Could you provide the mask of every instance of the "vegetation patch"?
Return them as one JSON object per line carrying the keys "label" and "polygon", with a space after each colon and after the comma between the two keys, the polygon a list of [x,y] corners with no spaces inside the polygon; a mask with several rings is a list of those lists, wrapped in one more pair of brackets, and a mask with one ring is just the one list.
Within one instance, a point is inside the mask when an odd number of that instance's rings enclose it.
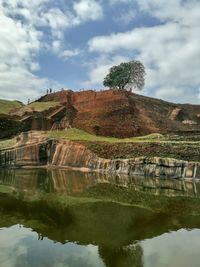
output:
{"label": "vegetation patch", "polygon": [[79,129],[73,128],[72,128],[65,131],[51,131],[47,132],[46,136],[49,138],[61,139],[65,139],[77,141],[101,142],[119,142],[120,140],[120,139],[109,137],[100,136],[94,135]]}
{"label": "vegetation patch", "polygon": [[41,112],[49,109],[50,108],[58,106],[60,106],[60,103],[55,101],[51,101],[47,102],[34,102],[26,106],[32,108],[36,111]]}
{"label": "vegetation patch", "polygon": [[15,138],[11,139],[6,139],[0,140],[0,150],[8,148],[13,146],[17,143],[16,142]]}
{"label": "vegetation patch", "polygon": [[165,136],[161,134],[156,133],[147,135],[145,136],[126,138],[122,138],[108,137],[91,134],[83,130],[75,128],[72,128],[65,131],[50,131],[46,133],[46,136],[50,138],[61,139],[65,139],[79,141],[99,142],[117,143],[121,143],[140,142],[152,142],[159,141],[157,142],[163,141],[167,141],[169,140],[169,136]]}
{"label": "vegetation patch", "polygon": [[21,103],[18,101],[1,100],[0,100],[0,115],[1,113],[6,114],[10,114],[8,113],[17,108],[18,108],[22,107],[22,103]]}
{"label": "vegetation patch", "polygon": [[167,142],[163,143],[159,142],[146,142],[114,143],[104,143],[106,142],[99,143],[95,143],[85,142],[84,144],[92,151],[100,157],[110,159],[143,157],[141,156],[148,157],[175,158],[180,160],[193,161],[200,161],[200,146],[199,142],[191,144],[192,143],[173,143]]}

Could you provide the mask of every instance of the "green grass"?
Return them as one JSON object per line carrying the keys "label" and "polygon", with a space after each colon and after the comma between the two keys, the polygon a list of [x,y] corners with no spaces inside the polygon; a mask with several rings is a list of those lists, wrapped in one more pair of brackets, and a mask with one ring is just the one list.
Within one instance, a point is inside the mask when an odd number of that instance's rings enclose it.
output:
{"label": "green grass", "polygon": [[47,132],[46,136],[50,138],[61,139],[65,139],[79,141],[89,141],[94,142],[92,141],[107,142],[118,142],[121,140],[116,138],[110,137],[97,136],[76,128],[72,128],[65,131],[51,131]]}
{"label": "green grass", "polygon": [[181,139],[180,141],[179,138],[174,135],[170,136],[171,135],[164,135],[157,133],[150,134],[145,136],[134,137],[128,138],[121,138],[107,137],[94,135],[79,129],[73,128],[72,128],[65,131],[48,131],[45,135],[49,138],[61,139],[65,139],[77,141],[99,142],[118,143],[152,143],[156,142],[161,143],[170,143],[177,144],[175,143],[186,144],[200,144],[200,139],[194,141]]}
{"label": "green grass", "polygon": [[72,128],[65,131],[51,131],[47,132],[47,137],[51,138],[60,139],[65,139],[77,141],[82,141],[99,142],[103,142],[116,143],[120,142],[124,143],[129,142],[153,142],[157,141],[166,140],[167,137],[164,136],[160,134],[154,133],[156,134],[150,134],[145,136],[137,137],[125,138],[121,138],[107,137],[94,135],[79,129],[73,128]]}
{"label": "green grass", "polygon": [[0,150],[14,146],[16,143],[15,139],[13,138],[14,139],[0,140]]}
{"label": "green grass", "polygon": [[18,108],[22,107],[22,104],[21,103],[17,101],[1,100],[0,101],[0,114],[3,113],[3,114],[7,114],[11,111],[16,108]]}
{"label": "green grass", "polygon": [[27,107],[31,107],[32,108],[36,111],[40,112],[46,110],[48,110],[50,108],[55,107],[60,105],[60,103],[55,101],[51,101],[47,102],[34,102],[28,105],[27,106]]}

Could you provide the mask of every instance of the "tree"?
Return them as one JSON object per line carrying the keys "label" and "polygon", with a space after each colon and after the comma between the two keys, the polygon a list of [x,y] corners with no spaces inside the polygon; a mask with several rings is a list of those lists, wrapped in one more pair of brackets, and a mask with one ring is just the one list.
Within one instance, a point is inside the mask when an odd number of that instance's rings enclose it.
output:
{"label": "tree", "polygon": [[122,63],[116,66],[111,67],[110,70],[109,74],[104,78],[103,85],[106,86],[111,87],[115,87],[119,89],[123,89],[132,91],[133,90],[142,90],[144,86],[145,82],[145,68],[143,64],[139,61],[132,60],[132,61],[126,63]]}

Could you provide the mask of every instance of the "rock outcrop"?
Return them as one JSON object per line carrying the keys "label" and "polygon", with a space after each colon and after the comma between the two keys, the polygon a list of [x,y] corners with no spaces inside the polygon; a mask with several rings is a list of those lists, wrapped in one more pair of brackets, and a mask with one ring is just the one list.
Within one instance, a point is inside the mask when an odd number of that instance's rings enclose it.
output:
{"label": "rock outcrop", "polygon": [[162,158],[156,157],[148,158],[142,157],[130,159],[113,159],[115,160],[101,158],[92,152],[85,146],[77,142],[66,140],[45,140],[38,138],[31,133],[26,133],[25,135],[21,135],[21,139],[19,138],[17,146],[11,149],[4,150],[0,151],[0,167],[12,167],[35,166],[47,166],[65,168],[72,168],[82,170],[131,175],[136,176],[158,177],[179,178],[200,178],[200,163],[196,162],[190,162],[168,158]]}

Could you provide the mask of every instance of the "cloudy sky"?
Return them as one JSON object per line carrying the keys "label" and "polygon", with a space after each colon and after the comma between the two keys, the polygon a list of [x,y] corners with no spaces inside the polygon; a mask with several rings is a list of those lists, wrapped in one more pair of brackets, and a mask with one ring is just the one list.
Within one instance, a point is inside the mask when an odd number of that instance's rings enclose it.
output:
{"label": "cloudy sky", "polygon": [[63,87],[78,90],[84,88],[102,88],[102,82],[110,66],[134,59],[142,61],[146,68],[146,85],[142,94],[177,102],[185,102],[200,103],[200,0],[72,0],[0,0],[0,98],[27,100],[27,98],[34,98],[44,93],[46,89],[52,87],[55,91]]}

